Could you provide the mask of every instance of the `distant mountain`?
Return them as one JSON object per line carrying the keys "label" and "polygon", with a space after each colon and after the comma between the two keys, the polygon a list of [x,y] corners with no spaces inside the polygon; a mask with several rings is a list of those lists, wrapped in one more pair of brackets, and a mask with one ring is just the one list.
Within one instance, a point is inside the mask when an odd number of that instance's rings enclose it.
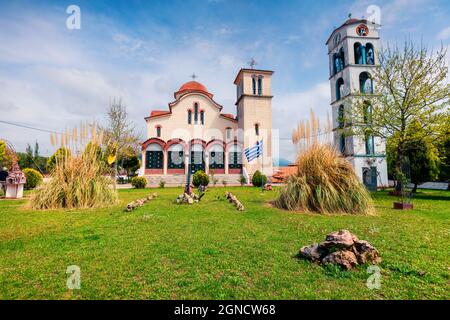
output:
{"label": "distant mountain", "polygon": [[278,159],[273,159],[273,166],[286,167],[290,164],[292,164],[292,161],[286,160],[288,159],[280,158]]}

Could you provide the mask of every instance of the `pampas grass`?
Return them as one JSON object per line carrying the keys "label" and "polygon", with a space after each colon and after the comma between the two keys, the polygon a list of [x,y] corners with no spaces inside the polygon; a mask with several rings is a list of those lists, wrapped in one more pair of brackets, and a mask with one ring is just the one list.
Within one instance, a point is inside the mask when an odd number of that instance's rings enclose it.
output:
{"label": "pampas grass", "polygon": [[281,189],[279,196],[275,202],[275,206],[292,211],[300,211],[327,214],[370,214],[374,212],[373,202],[370,195],[355,173],[351,164],[338,153],[327,140],[327,135],[331,135],[331,125],[327,124],[325,130],[321,130],[320,125],[313,112],[311,112],[311,120],[301,122],[293,134],[293,140],[301,149],[296,162],[298,168],[296,173],[288,178],[286,186]]}
{"label": "pampas grass", "polygon": [[105,163],[99,156],[99,152],[102,138],[102,134],[97,132],[95,125],[92,125],[89,131],[87,126],[82,125],[79,130],[73,130],[71,135],[68,130],[58,138],[58,134],[52,135],[51,142],[56,144],[60,142],[62,146],[71,147],[71,152],[67,149],[67,153],[62,157],[58,159],[51,173],[49,181],[43,184],[32,194],[30,204],[33,209],[61,209],[88,208],[108,206],[116,203],[118,198],[116,192],[109,186],[114,182],[107,175],[108,169]]}

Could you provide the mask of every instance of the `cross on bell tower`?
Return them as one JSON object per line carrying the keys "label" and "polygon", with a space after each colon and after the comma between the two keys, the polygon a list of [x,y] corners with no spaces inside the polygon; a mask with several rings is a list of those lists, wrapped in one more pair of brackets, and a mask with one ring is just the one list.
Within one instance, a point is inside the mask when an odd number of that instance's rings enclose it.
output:
{"label": "cross on bell tower", "polygon": [[194,82],[195,80],[198,76],[194,73],[190,76],[193,80]]}
{"label": "cross on bell tower", "polygon": [[253,57],[248,63],[251,69],[254,69],[257,64],[257,63]]}

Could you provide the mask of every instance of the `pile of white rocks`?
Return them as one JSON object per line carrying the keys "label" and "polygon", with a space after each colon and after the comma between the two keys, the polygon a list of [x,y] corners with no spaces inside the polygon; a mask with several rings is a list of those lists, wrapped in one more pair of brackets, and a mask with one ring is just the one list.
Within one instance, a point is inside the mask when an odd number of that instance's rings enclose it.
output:
{"label": "pile of white rocks", "polygon": [[244,207],[242,203],[238,200],[236,196],[235,196],[231,193],[230,192],[226,192],[225,194],[226,198],[229,202],[234,204],[234,205],[238,211],[244,211],[245,208]]}
{"label": "pile of white rocks", "polygon": [[189,205],[199,202],[201,197],[195,194],[196,193],[191,193],[190,195],[186,193],[183,194],[178,196],[176,200],[176,203],[179,204],[184,204],[182,203],[191,204]]}
{"label": "pile of white rocks", "polygon": [[153,193],[144,198],[136,200],[128,204],[125,209],[126,212],[130,212],[142,206],[149,201],[157,197],[157,193]]}
{"label": "pile of white rocks", "polygon": [[381,258],[378,250],[365,240],[360,240],[354,235],[347,230],[341,230],[327,235],[325,241],[319,244],[313,244],[309,246],[302,247],[300,250],[299,255],[308,259],[314,262],[325,264],[333,264],[338,265],[347,270],[351,269],[359,264],[364,264],[368,263],[373,264],[377,264],[381,262]]}

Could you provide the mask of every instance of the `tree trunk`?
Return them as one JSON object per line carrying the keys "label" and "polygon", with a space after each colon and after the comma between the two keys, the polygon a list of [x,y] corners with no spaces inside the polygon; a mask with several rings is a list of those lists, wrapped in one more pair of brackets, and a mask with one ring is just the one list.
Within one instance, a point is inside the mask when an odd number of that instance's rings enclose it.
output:
{"label": "tree trunk", "polygon": [[412,188],[412,192],[414,195],[417,191],[418,185],[418,183],[415,183],[413,189]]}
{"label": "tree trunk", "polygon": [[401,192],[402,188],[402,182],[400,178],[399,180],[399,174],[402,174],[402,169],[403,151],[403,147],[401,143],[399,141],[399,144],[397,148],[397,157],[395,165],[395,181],[396,179],[395,187],[395,191],[397,192]]}

